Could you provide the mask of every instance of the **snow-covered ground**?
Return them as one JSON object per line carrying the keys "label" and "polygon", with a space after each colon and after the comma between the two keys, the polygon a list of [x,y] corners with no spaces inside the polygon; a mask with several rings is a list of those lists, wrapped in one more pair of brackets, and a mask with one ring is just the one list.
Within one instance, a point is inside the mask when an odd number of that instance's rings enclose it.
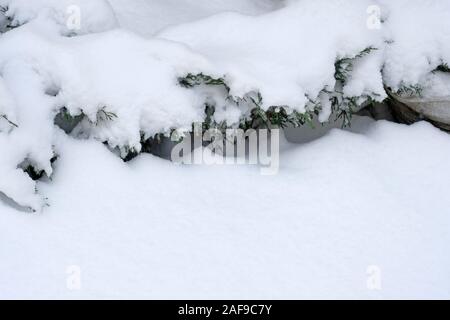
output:
{"label": "snow-covered ground", "polygon": [[[323,138],[303,145],[285,146],[279,175],[262,177],[256,167],[240,167],[178,166],[149,155],[142,155],[127,166],[97,142],[78,141],[62,136],[59,142],[64,151],[52,181],[39,186],[53,201],[43,214],[20,213],[0,201],[0,297],[7,298],[351,298],[450,298],[450,211],[449,187],[450,137],[428,124],[420,123],[410,127],[385,122],[369,123],[360,119],[355,124],[355,133],[335,129]],[[80,291],[67,290],[67,267],[80,266],[82,287]],[[371,265],[381,269],[381,290],[370,290],[367,285],[370,275],[366,272]]]}
{"label": "snow-covered ground", "polygon": [[[271,106],[289,106],[297,112],[310,111],[311,103],[321,102],[321,119],[326,123],[331,113],[331,99],[385,99],[385,86],[395,91],[403,86],[422,84],[427,94],[443,97],[450,95],[449,76],[433,70],[450,61],[450,3],[442,0],[353,1],[273,0],[0,0],[0,28],[0,88],[0,298],[208,298],[450,298],[450,170],[450,137],[424,121],[410,126],[355,117],[351,129],[334,129],[322,136],[323,131],[306,127],[288,130],[302,143],[292,144],[283,140],[279,174],[264,177],[257,166],[180,166],[145,153],[126,163],[106,147],[139,151],[142,136],[189,130],[192,122],[204,119],[204,104],[215,102],[215,120],[223,119],[232,127],[248,115],[249,103],[231,103],[224,88],[182,88],[177,81],[183,75],[203,73],[223,80],[234,98],[254,98],[256,92],[264,98],[259,107],[265,111]],[[55,126],[52,121],[63,106],[73,117],[82,114],[87,117],[70,136]],[[82,24],[75,31],[66,26],[67,5],[81,6]],[[35,183],[19,167],[25,161],[52,177]],[[374,12],[368,9],[374,3],[382,8],[383,27],[371,29],[367,19]],[[336,78],[336,61],[348,59],[353,63],[341,81]]]}

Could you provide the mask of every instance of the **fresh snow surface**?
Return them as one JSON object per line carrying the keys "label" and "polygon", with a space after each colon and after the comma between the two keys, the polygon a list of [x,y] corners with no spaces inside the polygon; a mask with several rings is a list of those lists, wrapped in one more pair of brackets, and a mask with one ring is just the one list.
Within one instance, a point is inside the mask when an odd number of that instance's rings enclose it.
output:
{"label": "fresh snow surface", "polygon": [[281,6],[282,1],[278,0],[175,0],[109,0],[122,27],[126,28],[145,36],[152,36],[158,31],[172,25],[189,22],[215,14],[223,12],[236,12],[249,15],[258,15],[275,9]]}
{"label": "fresh snow surface", "polygon": [[[412,85],[420,84],[429,73],[442,63],[450,64],[450,2],[446,0],[378,0],[383,10],[385,17],[386,40],[390,43],[386,48],[384,76],[386,84],[396,90],[401,84]],[[450,82],[447,82],[447,88],[442,95],[450,95]]]}
{"label": "fresh snow surface", "polygon": [[[12,25],[21,25],[37,18],[42,17],[56,21],[62,33],[72,33],[81,34],[105,31],[117,27],[118,23],[113,9],[107,0],[0,0],[0,7],[7,8],[6,15],[12,17]],[[78,13],[81,17],[80,30],[68,30],[68,26],[72,20],[69,18],[73,15]],[[78,12],[77,8],[81,9]]]}
{"label": "fresh snow surface", "polygon": [[[336,129],[322,139],[302,145],[285,145],[279,175],[263,178],[255,167],[180,167],[145,154],[126,165],[101,142],[124,155],[130,150],[140,151],[140,139],[175,130],[182,134],[190,129],[192,122],[204,119],[205,101],[216,106],[214,120],[234,126],[247,117],[252,103],[231,103],[224,88],[201,86],[190,90],[179,85],[179,78],[191,74],[202,74],[224,79],[233,98],[247,98],[261,92],[261,107],[284,106],[302,113],[319,101],[323,108],[318,120],[328,122],[331,113],[330,100],[337,91],[347,98],[383,100],[386,96],[385,86],[395,91],[407,86],[422,86],[425,97],[441,100],[450,97],[449,73],[433,72],[439,65],[450,64],[450,2],[446,0],[288,0],[284,1],[268,0],[0,0],[0,225],[0,297],[92,297],[261,298],[340,297],[345,298],[450,297],[448,244],[449,240],[448,166],[450,155],[450,137],[424,123],[409,127],[382,122],[368,123],[360,119],[353,126],[355,133]],[[69,137],[54,125],[54,119],[63,106],[71,116],[87,116]],[[335,80],[335,60],[356,58],[366,48],[377,48],[355,61],[344,84]],[[83,291],[73,292],[66,290],[66,266],[79,265],[83,271]],[[367,269],[372,264],[382,269],[383,291],[367,290]],[[46,182],[34,182],[22,170],[28,164],[52,177]],[[379,28],[368,27],[373,10],[378,4],[383,22]],[[75,13],[73,5],[80,7],[80,29],[66,23]],[[23,213],[25,208],[36,210],[36,214]],[[55,154],[59,157],[53,167],[51,161]]]}
{"label": "fresh snow surface", "polygon": [[[449,186],[450,138],[425,122],[410,127],[384,122],[372,123],[360,118],[354,125],[355,133],[335,129],[323,138],[301,145],[283,145],[280,174],[273,176],[261,176],[257,167],[241,166],[178,166],[149,155],[143,155],[127,165],[95,141],[78,141],[60,134],[56,142],[61,158],[57,163],[53,181],[39,183],[39,188],[53,200],[43,214],[22,213],[0,202],[0,298],[175,298],[179,299],[210,298],[450,298],[450,256],[447,249],[450,242]],[[81,269],[81,291],[71,291],[66,288],[72,265]],[[377,266],[381,271],[381,290],[368,290],[369,266]]]}
{"label": "fresh snow surface", "polygon": [[[140,151],[141,134],[148,138],[158,133],[170,133],[172,129],[184,132],[189,130],[191,123],[204,119],[204,103],[212,99],[217,103],[218,118],[236,126],[241,118],[245,118],[248,109],[228,105],[226,94],[208,94],[182,88],[176,80],[185,75],[202,73],[216,77],[224,77],[230,88],[230,94],[239,98],[258,91],[263,95],[263,109],[273,106],[289,106],[301,112],[305,111],[310,99],[327,101],[330,97],[321,90],[334,90],[336,83],[334,76],[334,65],[337,58],[354,57],[366,48],[382,44],[379,32],[373,32],[365,27],[365,1],[354,6],[349,3],[335,4],[327,10],[310,1],[291,4],[286,8],[256,17],[230,13],[222,14],[182,28],[187,34],[172,28],[159,37],[147,39],[125,30],[112,27],[110,31],[75,37],[66,37],[60,14],[64,17],[64,7],[51,0],[39,0],[41,5],[28,6],[23,0],[1,0],[8,9],[5,14],[18,24],[28,22],[24,25],[3,34],[0,38],[0,77],[3,81],[0,100],[6,100],[0,104],[0,114],[18,126],[8,128],[0,141],[0,150],[8,150],[6,159],[0,159],[0,172],[12,178],[7,182],[0,183],[0,190],[21,205],[40,211],[44,202],[42,194],[34,194],[35,184],[16,167],[25,160],[39,170],[45,170],[50,176],[54,131],[52,120],[61,108],[65,107],[71,115],[85,114],[88,118],[76,132],[85,137],[93,137],[126,154],[128,150]],[[373,53],[373,59],[361,59],[354,69],[353,76],[343,91],[352,96],[377,94],[373,98],[380,99],[385,96],[381,80],[380,53]],[[111,7],[103,0],[89,2],[79,0],[83,25],[85,11],[89,22],[101,20],[111,16]],[[195,37],[212,45],[187,45],[183,39],[191,33]],[[97,121],[102,111],[116,115],[112,121]],[[331,22],[337,23],[336,12],[342,13],[346,18],[337,29]],[[302,48],[302,37],[316,53],[312,55]],[[322,28],[310,28],[318,21],[330,21]],[[215,20],[218,24],[216,35],[209,34]],[[1,128],[9,125],[4,118],[0,118]],[[213,47],[222,40],[226,46]],[[230,29],[230,22],[235,22],[236,29]],[[323,41],[325,36],[331,36],[332,41]],[[318,38],[310,31],[316,29]],[[355,41],[346,41],[351,35]],[[285,45],[293,50],[284,50]],[[260,41],[263,35],[267,41]]]}

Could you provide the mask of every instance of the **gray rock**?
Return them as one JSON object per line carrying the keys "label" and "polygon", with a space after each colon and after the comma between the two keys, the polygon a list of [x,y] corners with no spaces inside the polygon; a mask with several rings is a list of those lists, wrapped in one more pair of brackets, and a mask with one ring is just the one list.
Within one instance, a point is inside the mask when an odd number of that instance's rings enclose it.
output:
{"label": "gray rock", "polygon": [[409,124],[422,120],[426,120],[443,130],[450,131],[450,98],[433,99],[414,96],[412,97],[403,97],[388,91],[390,98],[389,105],[390,105],[397,119],[401,122]]}

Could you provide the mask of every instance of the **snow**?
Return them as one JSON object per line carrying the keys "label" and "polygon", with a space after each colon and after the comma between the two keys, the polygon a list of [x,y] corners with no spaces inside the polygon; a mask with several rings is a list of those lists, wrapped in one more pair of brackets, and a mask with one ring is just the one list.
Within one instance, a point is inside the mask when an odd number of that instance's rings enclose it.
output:
{"label": "snow", "polygon": [[[146,39],[122,29],[103,31],[98,25],[110,28],[110,24],[99,22],[111,20],[114,15],[110,6],[105,1],[79,2],[83,28],[78,34],[90,31],[95,33],[76,37],[65,37],[66,33],[61,31],[64,19],[64,3],[48,1],[37,2],[30,6],[20,0],[11,0],[3,3],[8,8],[6,14],[16,24],[29,23],[3,34],[0,40],[0,74],[12,63],[21,66],[21,71],[13,75],[14,84],[3,75],[3,80],[20,114],[10,139],[5,139],[0,149],[10,150],[12,159],[1,170],[17,172],[17,166],[24,161],[31,162],[36,170],[44,170],[50,176],[54,128],[52,119],[64,106],[72,117],[82,114],[87,117],[76,131],[79,136],[95,138],[120,151],[123,158],[130,150],[139,152],[141,148],[141,137],[149,138],[158,133],[166,134],[176,129],[182,133],[190,130],[191,123],[204,120],[204,102],[213,99],[218,112],[214,119],[230,121],[228,125],[235,126],[248,115],[252,107],[226,102],[229,94],[239,99],[258,92],[262,94],[261,108],[266,109],[271,106],[287,106],[304,113],[310,98],[326,100],[323,90],[333,90],[337,84],[334,78],[335,60],[342,57],[354,57],[381,39],[364,27],[365,19],[358,12],[364,9],[364,3],[354,6],[336,4],[334,10],[321,13],[321,7],[310,1],[300,3],[257,17],[246,16],[236,13],[224,13],[191,25],[183,25],[181,34],[175,27],[157,38]],[[382,98],[384,93],[380,78],[379,59],[357,64],[350,85],[357,83],[356,91],[345,86],[344,91],[370,95],[372,90],[376,90],[374,98]],[[230,91],[218,98],[184,88],[178,84],[178,78],[199,72],[217,78],[224,76]],[[21,205],[40,211],[41,207],[35,193],[19,197],[5,186],[0,190]],[[311,31],[305,31],[308,24],[323,19],[329,22],[321,28],[317,40]],[[302,42],[292,42],[293,37],[304,37],[311,48],[319,53],[309,62],[309,52],[302,50]],[[335,9],[346,16],[345,23],[336,28]],[[34,84],[31,92],[23,97],[15,97],[26,91],[22,86]],[[377,70],[374,80],[366,80],[367,70]],[[187,36],[200,42],[197,46],[182,40]],[[322,39],[331,34],[336,41],[326,42]],[[352,32],[353,42],[342,42]],[[41,101],[39,107],[33,109],[33,100]],[[98,121],[102,114],[111,118],[106,121]],[[21,136],[21,141],[36,136],[20,144],[14,135]],[[33,190],[33,183],[30,179],[27,190]],[[246,46],[247,39],[252,39],[253,46]],[[260,41],[262,32],[268,41]],[[354,77],[358,74],[364,76],[359,81]],[[296,34],[289,35],[291,29],[298,30]],[[279,49],[289,45],[293,50]],[[237,27],[233,33],[229,26]],[[208,32],[215,28],[214,35]]]}
{"label": "snow", "polygon": [[229,0],[225,1],[221,0],[167,0],[163,1],[133,0],[133,5],[130,7],[130,0],[109,0],[115,12],[121,26],[139,34],[149,37],[169,26],[190,22],[222,12],[236,12],[248,15],[258,15],[275,9],[281,7],[281,1],[265,0]]}
{"label": "snow", "polygon": [[[448,243],[450,219],[446,194],[450,144],[449,136],[425,123],[408,126],[357,118],[351,130],[334,129],[319,139],[310,142],[309,136],[320,136],[334,116],[331,99],[356,99],[361,106],[369,97],[380,102],[386,97],[385,87],[396,92],[406,87],[421,87],[425,99],[443,102],[450,97],[450,76],[435,69],[450,62],[450,3],[444,0],[351,1],[347,0],[228,0],[0,0],[0,298],[63,298],[316,298],[450,298]],[[249,118],[252,108],[284,107],[287,112],[307,112],[320,103],[319,130],[297,129],[300,145],[283,142],[282,165],[277,175],[264,177],[256,166],[179,166],[145,154],[127,164],[120,160],[131,151],[140,152],[142,139],[174,131],[181,136],[191,130],[192,123],[205,120],[205,103],[215,107],[214,121],[234,128]],[[63,110],[71,116],[85,117],[69,136],[53,124],[56,115]],[[83,270],[83,290],[74,292],[66,289],[66,268],[78,264]],[[190,89],[180,84],[181,78],[200,74],[224,81],[224,85],[197,85]],[[368,266],[379,266],[383,272],[383,290],[373,291],[366,288]],[[27,164],[47,175],[38,182],[32,181],[22,168]],[[379,28],[367,24],[377,4],[383,21]],[[348,63],[344,81],[336,78],[336,66],[344,61]]]}
{"label": "snow", "polygon": [[[179,299],[216,298],[272,298],[450,298],[448,245],[450,240],[449,201],[447,195],[449,177],[450,142],[448,135],[423,122],[410,127],[384,122],[371,122],[362,118],[354,123],[354,133],[335,129],[320,139],[300,145],[284,145],[279,175],[261,176],[257,167],[241,166],[178,166],[149,155],[143,155],[127,165],[95,141],[79,141],[59,134],[56,144],[61,157],[57,163],[53,181],[39,183],[39,187],[52,199],[51,206],[39,215],[21,213],[0,202],[0,298],[175,298]],[[368,267],[373,265],[382,269],[382,290],[369,290],[366,285]],[[81,291],[69,291],[66,286],[68,266],[81,267]]]}
{"label": "snow", "polygon": [[444,101],[450,99],[450,86],[449,88],[450,80],[450,73],[436,72],[425,76],[423,82],[422,80],[423,86],[422,84],[423,89],[422,96],[427,99],[431,99],[436,98],[444,100]]}
{"label": "snow", "polygon": [[[252,17],[234,13],[225,13],[195,22],[167,29],[160,34],[162,38],[184,43],[194,50],[208,57],[226,76],[226,81],[231,89],[231,95],[241,97],[252,91],[258,91],[263,95],[265,109],[271,106],[289,106],[303,113],[309,97],[316,99],[324,89],[333,90],[336,84],[334,77],[336,58],[353,58],[368,47],[380,47],[382,42],[381,32],[367,29],[365,11],[371,1],[329,1],[325,11],[323,2],[306,0],[293,3],[289,6],[268,14]],[[377,85],[366,88],[364,80],[358,79],[362,85],[358,96],[366,91],[384,96],[384,91],[381,81]],[[381,80],[379,64],[369,70],[375,69],[375,80]],[[359,66],[371,67],[372,63],[366,63]],[[366,67],[361,73],[369,74]]]}
{"label": "snow", "polygon": [[[11,114],[13,100],[17,113],[17,128],[13,128],[9,139],[3,139],[0,149],[9,151],[14,158],[4,170],[15,170],[26,154],[37,168],[51,174],[50,161],[53,156],[52,148],[54,131],[53,118],[64,106],[71,115],[85,114],[87,119],[80,131],[84,134],[109,143],[112,148],[119,147],[123,153],[127,150],[140,150],[141,135],[151,137],[158,133],[168,133],[172,128],[188,132],[192,123],[203,120],[203,102],[190,91],[177,84],[177,78],[193,70],[208,70],[209,66],[206,60],[178,44],[160,40],[146,40],[123,30],[114,30],[106,33],[74,38],[61,37],[54,32],[53,24],[45,20],[37,20],[18,29],[4,34],[0,40],[4,49],[0,53],[0,68],[2,72],[2,94],[13,99],[5,99],[3,103],[11,102],[0,109]],[[34,201],[14,195],[5,188],[0,189],[20,204],[37,210],[41,207]],[[114,115],[112,121],[99,121],[99,113],[104,111]],[[55,90],[56,96],[48,95]]]}

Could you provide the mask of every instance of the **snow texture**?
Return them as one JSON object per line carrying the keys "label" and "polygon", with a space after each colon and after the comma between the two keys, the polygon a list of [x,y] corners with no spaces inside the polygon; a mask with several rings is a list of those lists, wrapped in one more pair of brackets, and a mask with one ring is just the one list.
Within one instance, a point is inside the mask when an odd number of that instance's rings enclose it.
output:
{"label": "snow texture", "polygon": [[[256,104],[248,98],[261,97],[258,107],[265,111],[274,106],[301,113],[311,111],[313,106],[320,106],[319,120],[325,124],[333,113],[332,98],[351,99],[360,106],[369,99],[384,100],[386,87],[395,92],[421,91],[425,97],[441,100],[450,98],[450,78],[444,68],[450,64],[450,2],[446,0],[285,0],[229,0],[0,0],[0,297],[77,297],[134,296],[193,298],[218,297],[249,298],[249,293],[260,292],[261,298],[326,297],[426,297],[449,298],[448,213],[446,165],[450,160],[448,136],[423,123],[408,127],[385,123],[365,123],[354,133],[336,130],[321,140],[301,146],[287,145],[280,174],[269,179],[257,176],[255,168],[178,167],[144,154],[128,165],[103,146],[102,142],[122,156],[142,150],[141,140],[178,130],[181,135],[191,130],[192,123],[205,120],[205,103],[215,105],[214,121],[234,127],[247,118]],[[61,270],[71,264],[81,264],[86,272],[86,290],[78,294],[66,291]],[[365,268],[372,263],[386,270],[386,290],[371,293],[365,286]],[[84,118],[69,136],[54,124],[56,115]],[[183,78],[202,74],[224,85],[199,85],[192,88],[179,84]],[[50,178],[36,183],[23,170],[28,166]],[[42,212],[43,216],[18,214],[17,210]],[[337,69],[343,67],[343,75],[337,75]]]}
{"label": "snow texture", "polygon": [[[53,182],[39,182],[39,188],[53,200],[43,215],[22,214],[0,202],[0,298],[126,298],[229,299],[362,298],[374,299],[389,298],[450,298],[450,258],[448,251],[450,222],[448,189],[449,183],[450,140],[448,135],[423,122],[411,127],[384,122],[370,123],[357,118],[353,127],[356,133],[335,129],[321,139],[302,145],[284,145],[279,176],[261,176],[258,167],[240,166],[178,166],[150,155],[142,155],[126,166],[101,145],[93,141],[81,141],[58,134],[55,144],[61,157],[56,164]],[[66,284],[72,275],[70,265],[81,269],[81,290],[70,291]],[[381,269],[381,290],[369,290],[370,265]]]}
{"label": "snow texture", "polygon": [[[38,210],[38,196],[29,192],[34,186],[17,168],[24,161],[31,163],[36,170],[44,170],[49,176],[52,172],[50,161],[55,155],[52,146],[55,129],[52,120],[63,107],[72,116],[83,115],[87,117],[76,131],[80,136],[93,138],[105,142],[125,155],[128,151],[140,152],[142,137],[148,138],[158,133],[168,134],[171,130],[189,131],[191,124],[204,119],[204,103],[212,100],[217,110],[215,120],[235,127],[242,118],[248,117],[251,107],[228,103],[228,95],[239,99],[258,92],[262,97],[260,108],[266,110],[272,106],[283,106],[299,112],[307,112],[310,101],[319,101],[322,109],[320,120],[326,122],[331,113],[330,93],[342,90],[343,97],[381,100],[386,97],[384,85],[396,90],[401,86],[419,83],[430,86],[430,72],[450,60],[448,17],[450,4],[443,1],[415,1],[379,2],[386,21],[380,29],[368,27],[367,10],[373,2],[337,0],[322,2],[308,0],[284,2],[284,6],[266,3],[243,2],[236,11],[217,14],[198,21],[171,27],[148,40],[118,27],[115,10],[123,15],[124,4],[116,1],[116,7],[103,0],[89,1],[77,0],[81,15],[81,30],[66,30],[68,1],[42,0],[35,1],[1,0],[4,14],[16,28],[3,34],[0,39],[0,113],[0,127],[3,133],[0,149],[6,152],[0,169],[17,178],[1,184],[0,190],[20,204]],[[179,85],[178,79],[190,74],[201,74],[223,79],[230,91],[220,93],[201,90],[189,90]],[[336,61],[355,58],[342,84],[336,80]],[[220,7],[217,1],[204,6],[205,12],[212,13],[227,10],[232,3]],[[448,96],[448,77],[435,78],[445,90],[441,95]],[[411,21],[419,17],[427,23],[427,29],[419,26],[410,27]],[[254,7],[256,15],[244,15],[249,9]],[[136,1],[134,9],[149,5]],[[358,55],[369,48],[375,49],[362,56]],[[72,37],[84,33],[94,33],[86,36]]]}
{"label": "snow texture", "polygon": [[[61,32],[66,33],[72,33],[81,34],[105,31],[116,27],[118,23],[113,9],[107,0],[0,0],[0,7],[7,8],[5,15],[11,17],[13,26],[19,26],[37,18],[42,17],[55,21],[59,26]],[[79,12],[82,17],[80,25],[81,30],[70,30],[71,16]]]}

